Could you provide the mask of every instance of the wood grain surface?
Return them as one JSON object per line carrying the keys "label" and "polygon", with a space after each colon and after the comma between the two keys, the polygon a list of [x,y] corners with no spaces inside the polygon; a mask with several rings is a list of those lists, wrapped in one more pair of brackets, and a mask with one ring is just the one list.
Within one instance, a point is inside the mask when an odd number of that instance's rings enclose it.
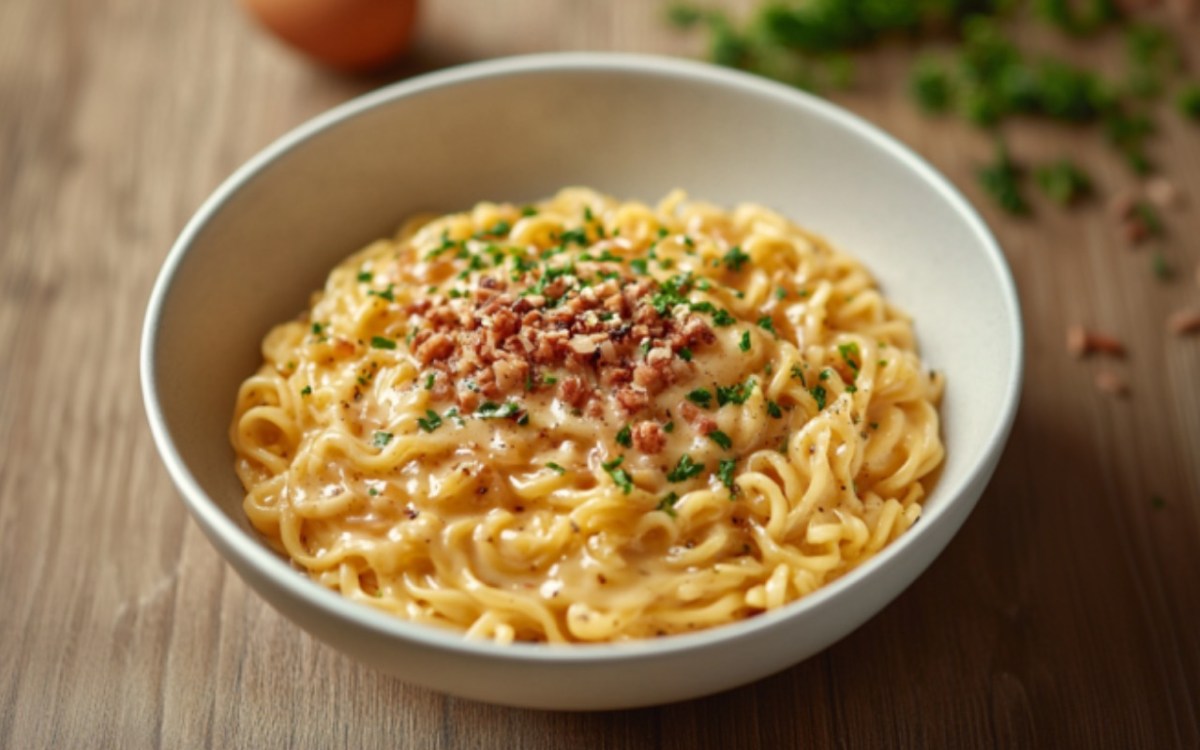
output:
{"label": "wood grain surface", "polygon": [[[1200,304],[1200,128],[1166,115],[1152,152],[1185,195],[1184,207],[1167,213],[1166,257],[1179,273],[1170,283],[1154,279],[1147,250],[1130,251],[1101,202],[1070,212],[1039,204],[1035,219],[1015,220],[998,213],[976,187],[973,169],[992,152],[989,138],[958,123],[926,120],[913,109],[901,86],[909,50],[894,44],[863,61],[856,89],[834,97],[906,141],[948,175],[980,207],[1005,248],[1019,286],[1028,334],[1026,386],[1013,437],[989,490],[959,535],[923,577],[880,615],[822,654],[756,684],[702,700],[637,711],[585,714],[521,711],[458,700],[411,687],[344,658],[281,618],[243,585],[189,520],[155,452],[144,417],[136,365],[141,320],[152,282],[176,233],[218,181],[271,140],[318,112],[396,78],[469,60],[548,49],[614,49],[699,56],[702,41],[667,28],[658,1],[426,0],[415,53],[393,73],[361,80],[311,68],[253,27],[234,1],[170,2],[147,0],[5,0],[0,3],[0,748],[275,747],[554,748],[1013,747],[1200,748],[1200,338],[1169,335],[1163,320],[1175,308]],[[1127,170],[1094,133],[1018,122],[1007,131],[1015,153],[1032,159],[1071,154],[1089,167],[1105,196],[1131,184]],[[1065,328],[1074,322],[1109,331],[1129,347],[1125,360],[1073,359],[1064,351]],[[1092,381],[1105,368],[1127,378],[1132,392],[1120,399],[1097,390]],[[1174,26],[1197,59],[1200,26]],[[1082,53],[1107,66],[1121,55],[1101,44]]]}

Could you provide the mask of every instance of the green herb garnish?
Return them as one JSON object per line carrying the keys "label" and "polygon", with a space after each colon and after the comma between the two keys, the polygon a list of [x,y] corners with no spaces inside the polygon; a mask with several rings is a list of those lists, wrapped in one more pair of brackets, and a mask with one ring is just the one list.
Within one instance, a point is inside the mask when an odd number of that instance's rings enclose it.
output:
{"label": "green herb garnish", "polygon": [[426,432],[432,432],[442,425],[442,419],[437,413],[431,409],[426,409],[426,417],[417,419],[420,428]]}
{"label": "green herb garnish", "polygon": [[396,349],[396,342],[392,339],[380,336],[373,336],[370,342],[371,348],[390,350]]}
{"label": "green herb garnish", "polygon": [[630,494],[633,486],[632,480],[627,471],[619,467],[623,462],[625,456],[620,456],[613,460],[602,464],[603,468],[620,488],[624,494]]}
{"label": "green herb garnish", "polygon": [[736,459],[721,459],[718,464],[717,476],[721,483],[725,486],[732,492],[736,492],[736,487],[734,483],[734,473],[736,466]]}
{"label": "green herb garnish", "polygon": [[711,440],[722,448],[728,451],[732,446],[732,440],[727,434],[719,430],[714,430],[707,435]]}
{"label": "green herb garnish", "polygon": [[745,264],[751,260],[750,256],[741,250],[740,246],[733,246],[726,252],[722,258],[722,263],[729,269],[735,272],[740,271]]}
{"label": "green herb garnish", "polygon": [[727,387],[717,386],[717,401],[719,406],[723,406],[729,403],[740,405],[745,403],[753,391],[756,384],[755,378],[750,378],[746,382]]}
{"label": "green herb garnish", "polygon": [[713,315],[713,321],[716,326],[721,327],[726,327],[736,323],[736,318],[725,309],[720,309]]}
{"label": "green herb garnish", "polygon": [[377,447],[384,447],[389,444],[393,437],[393,433],[382,431],[376,431],[373,435],[373,445]]}
{"label": "green herb garnish", "polygon": [[689,455],[685,453],[680,458],[677,464],[668,475],[668,480],[672,482],[682,482],[699,475],[705,470],[704,464],[695,462]]}
{"label": "green herb garnish", "polygon": [[826,406],[827,393],[825,388],[822,386],[815,386],[808,390],[815,400],[818,408],[818,410],[824,410]]}

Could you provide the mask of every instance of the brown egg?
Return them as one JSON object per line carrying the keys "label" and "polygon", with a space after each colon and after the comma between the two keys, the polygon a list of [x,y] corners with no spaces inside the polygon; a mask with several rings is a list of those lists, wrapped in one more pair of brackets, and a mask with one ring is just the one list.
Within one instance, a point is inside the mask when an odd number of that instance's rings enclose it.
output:
{"label": "brown egg", "polygon": [[258,21],[274,34],[295,49],[328,66],[349,71],[364,71],[379,67],[395,59],[408,48],[413,33],[417,0],[240,0]]}

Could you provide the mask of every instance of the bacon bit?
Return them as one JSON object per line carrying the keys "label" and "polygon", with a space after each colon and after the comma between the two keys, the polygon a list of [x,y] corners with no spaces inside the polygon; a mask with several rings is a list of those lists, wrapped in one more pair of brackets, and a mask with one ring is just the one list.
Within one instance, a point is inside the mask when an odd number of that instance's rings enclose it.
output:
{"label": "bacon bit", "polygon": [[634,447],[641,452],[648,454],[658,454],[665,445],[665,435],[661,427],[657,422],[649,421],[641,421],[632,428],[632,439]]}
{"label": "bacon bit", "polygon": [[649,394],[632,386],[626,386],[619,389],[616,393],[616,398],[618,402],[625,411],[631,414],[646,408],[649,404],[650,399]]}
{"label": "bacon bit", "polygon": [[559,396],[562,401],[575,408],[581,408],[589,397],[589,389],[581,378],[575,376],[571,376],[563,379],[560,384],[559,389]]}
{"label": "bacon bit", "polygon": [[597,344],[591,337],[583,335],[576,335],[571,338],[569,344],[570,348],[577,354],[582,355],[591,355],[597,350]]}
{"label": "bacon bit", "polygon": [[694,425],[699,433],[705,437],[716,430],[718,426],[716,421],[711,417],[702,414],[699,418],[696,419]]}
{"label": "bacon bit", "polygon": [[1123,237],[1128,245],[1139,245],[1149,237],[1150,233],[1149,229],[1144,222],[1131,218],[1125,220],[1122,224]]}
{"label": "bacon bit", "polygon": [[1115,396],[1122,397],[1128,395],[1129,391],[1129,387],[1127,382],[1124,377],[1113,371],[1109,370],[1100,370],[1095,377],[1095,385],[1097,389],[1104,393]]}
{"label": "bacon bit", "polygon": [[657,393],[661,391],[665,383],[660,370],[652,366],[648,363],[641,363],[635,367],[633,374],[633,382],[651,393]]}
{"label": "bacon bit", "polygon": [[516,357],[510,356],[496,361],[492,367],[497,385],[502,392],[511,392],[523,388],[530,373],[529,363]]}
{"label": "bacon bit", "polygon": [[354,343],[345,339],[338,337],[333,341],[333,353],[337,356],[343,358],[353,356],[357,349]]}
{"label": "bacon bit", "polygon": [[1168,329],[1173,333],[1180,336],[1193,333],[1200,332],[1200,308],[1181,308],[1169,316],[1167,321]]}
{"label": "bacon bit", "polygon": [[465,413],[473,413],[478,407],[482,400],[478,393],[471,390],[462,390],[457,392],[457,403],[461,411]]}
{"label": "bacon bit", "polygon": [[1077,358],[1093,353],[1098,352],[1121,358],[1126,354],[1123,345],[1116,339],[1107,335],[1087,330],[1082,326],[1077,324],[1068,327],[1066,343],[1068,352]]}
{"label": "bacon bit", "polygon": [[[698,314],[676,310],[661,314],[652,302],[659,285],[651,279],[635,277],[619,263],[578,261],[572,271],[545,281],[535,268],[513,283],[483,275],[468,295],[434,295],[406,306],[410,324],[417,332],[410,341],[410,349],[421,364],[445,375],[450,389],[470,379],[487,400],[527,389],[538,391],[546,385],[542,372],[552,371],[559,376],[558,396],[572,408],[583,409],[604,390],[605,402],[611,397],[630,414],[648,407],[651,397],[695,372],[695,364],[678,356],[679,349],[715,342],[715,334]],[[611,277],[591,286],[579,282],[601,273]]]}
{"label": "bacon bit", "polygon": [[1145,186],[1145,192],[1148,199],[1160,207],[1166,209],[1175,207],[1179,204],[1181,197],[1179,189],[1170,181],[1161,177],[1157,177],[1148,181]]}
{"label": "bacon bit", "polygon": [[454,341],[447,334],[441,333],[430,334],[425,341],[418,346],[415,352],[416,357],[423,365],[427,365],[436,360],[444,360],[454,352],[455,346]]}
{"label": "bacon bit", "polygon": [[677,408],[680,415],[686,422],[693,423],[701,414],[700,410],[689,401],[685,401],[680,402]]}
{"label": "bacon bit", "polygon": [[1113,196],[1108,205],[1108,210],[1111,216],[1118,221],[1122,221],[1131,217],[1136,206],[1138,199],[1137,193],[1132,190],[1126,189]]}

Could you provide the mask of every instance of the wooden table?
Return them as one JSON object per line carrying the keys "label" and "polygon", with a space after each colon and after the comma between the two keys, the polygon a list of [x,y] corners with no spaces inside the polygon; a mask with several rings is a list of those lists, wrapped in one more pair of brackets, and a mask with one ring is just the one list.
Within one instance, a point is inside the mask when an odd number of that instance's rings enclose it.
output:
{"label": "wooden table", "polygon": [[[996,212],[974,183],[974,166],[990,156],[990,139],[955,122],[930,122],[915,112],[900,86],[907,52],[897,47],[869,56],[860,69],[860,87],[837,98],[918,149],[979,204],[1004,246],[1020,288],[1028,335],[1026,387],[1014,434],[990,488],[958,537],[926,574],[891,606],[845,640],[807,662],[740,690],[684,704],[605,714],[542,713],[481,705],[412,688],[345,658],[307,636],[248,591],[188,519],[152,446],[143,414],[136,365],[140,326],[150,287],[173,238],[204,197],[235,167],[294,124],[390,79],[352,79],[316,71],[256,31],[233,2],[157,2],[130,0],[4,0],[0,16],[0,747],[559,747],[776,748],[792,746],[1198,747],[1200,732],[1200,338],[1167,334],[1163,320],[1174,308],[1200,303],[1195,273],[1200,251],[1200,129],[1166,115],[1152,151],[1191,203],[1166,215],[1171,233],[1162,250],[1180,273],[1169,283],[1154,279],[1147,250],[1129,251],[1102,203],[1070,212],[1039,204],[1036,219],[1020,221]],[[417,51],[398,75],[475,59],[545,49],[616,49],[699,55],[701,41],[665,27],[658,2],[427,0]],[[1008,132],[1018,155],[1039,160],[1069,153],[1087,164],[1107,196],[1131,181],[1097,135],[1020,122]],[[1128,358],[1076,360],[1064,351],[1065,329],[1072,322],[1106,330],[1126,342]],[[1119,399],[1095,389],[1092,379],[1105,368],[1129,379],[1130,396]],[[1176,28],[1195,42],[1200,26]],[[1088,52],[1111,64],[1112,51]]]}

